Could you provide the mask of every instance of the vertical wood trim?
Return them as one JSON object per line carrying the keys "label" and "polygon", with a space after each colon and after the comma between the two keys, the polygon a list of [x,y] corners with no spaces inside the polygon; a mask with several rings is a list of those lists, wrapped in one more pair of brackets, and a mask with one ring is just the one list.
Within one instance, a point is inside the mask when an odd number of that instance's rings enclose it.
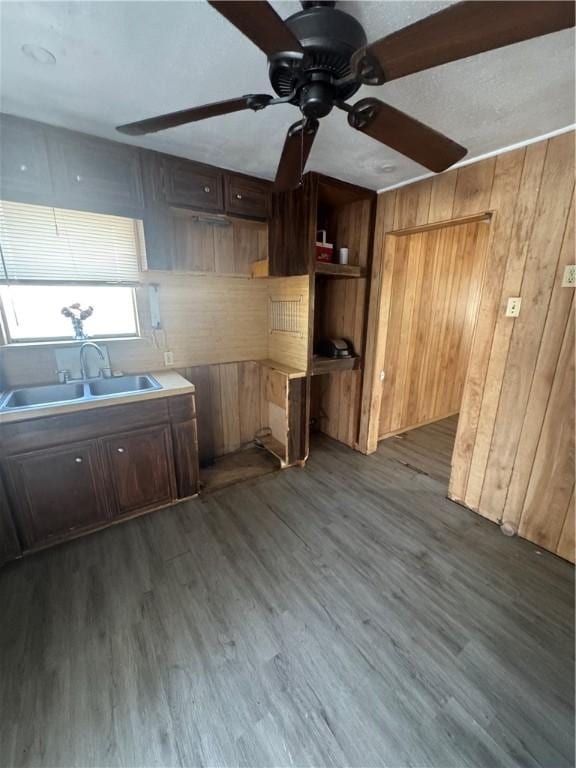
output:
{"label": "vertical wood trim", "polygon": [[358,449],[365,453],[375,452],[377,446],[381,391],[380,366],[383,360],[386,341],[385,332],[381,331],[381,319],[388,316],[391,262],[394,253],[386,252],[385,233],[393,227],[395,209],[396,191],[379,195],[377,202],[376,222],[369,293],[370,297],[366,335],[366,346],[363,375],[360,428],[358,442]]}

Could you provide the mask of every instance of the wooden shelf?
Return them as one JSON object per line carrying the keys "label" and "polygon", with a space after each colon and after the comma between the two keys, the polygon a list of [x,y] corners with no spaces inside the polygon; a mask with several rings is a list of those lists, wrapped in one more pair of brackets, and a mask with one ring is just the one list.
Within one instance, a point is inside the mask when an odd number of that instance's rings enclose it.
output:
{"label": "wooden shelf", "polygon": [[262,366],[277,371],[282,374],[288,379],[293,379],[304,378],[306,375],[306,371],[297,369],[271,359],[262,359],[256,361]]}
{"label": "wooden shelf", "polygon": [[360,278],[366,276],[366,270],[362,267],[354,265],[343,265],[335,263],[330,263],[317,261],[315,268],[316,274],[341,278]]}
{"label": "wooden shelf", "polygon": [[315,356],[312,362],[312,375],[318,375],[336,373],[341,371],[358,369],[360,366],[361,358],[357,356],[346,358],[331,358]]}
{"label": "wooden shelf", "polygon": [[261,445],[270,453],[281,461],[283,467],[286,463],[286,447],[271,435],[257,438],[256,443]]}

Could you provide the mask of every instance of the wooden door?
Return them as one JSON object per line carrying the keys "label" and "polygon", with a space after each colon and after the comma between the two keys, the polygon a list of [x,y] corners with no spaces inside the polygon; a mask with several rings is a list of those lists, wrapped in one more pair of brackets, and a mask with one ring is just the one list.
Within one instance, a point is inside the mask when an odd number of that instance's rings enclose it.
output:
{"label": "wooden door", "polygon": [[52,539],[64,536],[77,529],[83,529],[104,521],[108,516],[106,489],[98,448],[96,441],[83,441],[63,446],[41,450],[10,457],[6,460],[6,464],[12,507],[25,549],[47,543]]}
{"label": "wooden door", "polygon": [[394,254],[390,305],[388,317],[382,320],[387,323],[386,345],[382,369],[384,373],[379,428],[380,438],[444,418],[459,411],[477,316],[483,276],[489,227],[488,219],[394,236]]}
{"label": "wooden door", "polygon": [[219,212],[224,210],[223,183],[223,175],[218,169],[196,164],[183,159],[172,157],[164,157],[161,161],[161,165],[164,188],[165,201],[171,205],[205,209]]}
{"label": "wooden door", "polygon": [[44,129],[39,125],[30,121],[25,121],[3,114],[0,119],[0,130],[2,135],[3,149],[0,156],[1,183],[0,192],[0,199],[31,203],[52,203],[54,193]]}
{"label": "wooden door", "polygon": [[112,213],[128,213],[141,210],[144,204],[140,160],[138,149],[93,138],[54,130],[49,133],[49,145],[52,156],[56,192],[62,204],[70,207],[108,211]]}
{"label": "wooden door", "polygon": [[120,514],[155,507],[176,499],[176,491],[170,431],[169,426],[160,426],[152,428],[128,432],[102,440],[110,476],[114,501],[114,514]]}

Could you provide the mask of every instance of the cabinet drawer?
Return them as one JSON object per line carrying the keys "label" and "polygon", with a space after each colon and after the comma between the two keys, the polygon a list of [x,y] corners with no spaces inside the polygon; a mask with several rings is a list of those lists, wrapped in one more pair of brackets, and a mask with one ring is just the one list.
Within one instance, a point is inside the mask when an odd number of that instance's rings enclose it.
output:
{"label": "cabinet drawer", "polygon": [[232,175],[227,175],[226,180],[226,212],[256,218],[268,218],[270,213],[270,192],[271,186],[268,182]]}
{"label": "cabinet drawer", "polygon": [[54,194],[45,134],[41,126],[7,116],[2,116],[0,123],[0,131],[2,139],[2,151],[0,155],[1,187],[1,199],[35,203],[43,203],[52,204]]}
{"label": "cabinet drawer", "polygon": [[218,170],[205,167],[187,161],[174,158],[162,158],[162,172],[165,200],[170,205],[201,208],[213,211],[223,211],[223,176]]}
{"label": "cabinet drawer", "polygon": [[49,542],[54,537],[62,537],[74,531],[100,523],[108,518],[108,508],[105,496],[106,485],[96,441],[83,441],[56,448],[46,449],[10,457],[6,461],[9,489],[11,493],[14,515],[26,549]]}
{"label": "cabinet drawer", "polygon": [[174,468],[170,430],[167,425],[153,428],[128,432],[102,440],[114,497],[115,515],[157,506],[176,499]]}
{"label": "cabinet drawer", "polygon": [[139,154],[137,149],[86,137],[73,135],[65,135],[55,132],[50,135],[50,149],[53,160],[54,180],[57,195],[64,205],[114,212],[141,210],[144,204]]}

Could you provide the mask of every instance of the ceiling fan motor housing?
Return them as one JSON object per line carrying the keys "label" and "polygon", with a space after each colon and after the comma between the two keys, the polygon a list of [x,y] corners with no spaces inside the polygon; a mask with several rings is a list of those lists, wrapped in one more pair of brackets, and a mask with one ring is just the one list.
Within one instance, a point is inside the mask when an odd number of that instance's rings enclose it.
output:
{"label": "ceiling fan motor housing", "polygon": [[285,20],[287,25],[302,45],[304,55],[288,52],[279,53],[269,58],[269,76],[274,91],[282,98],[294,93],[291,103],[299,106],[305,117],[315,119],[327,115],[331,110],[335,101],[345,101],[357,91],[361,84],[353,81],[338,85],[333,84],[351,74],[350,62],[353,53],[367,44],[367,39],[363,28],[355,18],[336,8],[330,3],[312,3],[303,3],[304,9]]}

